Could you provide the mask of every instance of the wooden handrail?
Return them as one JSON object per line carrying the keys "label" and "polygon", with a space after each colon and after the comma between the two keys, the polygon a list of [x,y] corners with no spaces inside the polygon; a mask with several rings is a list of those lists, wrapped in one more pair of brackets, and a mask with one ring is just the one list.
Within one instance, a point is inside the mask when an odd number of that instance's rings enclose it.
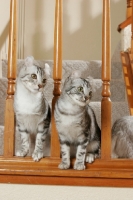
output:
{"label": "wooden handrail", "polygon": [[15,127],[14,120],[13,98],[15,89],[16,69],[17,57],[17,50],[16,46],[17,40],[17,33],[16,29],[17,29],[16,25],[17,19],[17,5],[16,0],[11,0],[10,5],[10,20],[9,39],[8,60],[8,86],[6,103],[5,114],[5,119],[4,138],[4,156],[7,157],[12,157],[14,154],[14,131]]}
{"label": "wooden handrail", "polygon": [[54,115],[54,111],[55,103],[61,92],[60,87],[62,76],[62,0],[56,0],[55,15],[55,21],[54,38],[54,67],[53,71],[54,87],[54,92],[53,90],[54,97],[52,103],[52,128],[51,145],[51,157],[60,157],[60,149],[58,136],[55,124]]}
{"label": "wooden handrail", "polygon": [[125,21],[118,25],[118,29],[117,27],[118,32],[122,32],[120,31],[126,27],[131,24],[132,20],[132,17],[130,17],[125,20]]}
{"label": "wooden handrail", "polygon": [[110,50],[110,0],[103,0],[103,15],[102,36],[102,76],[103,86],[102,93],[101,112],[101,129],[102,133],[101,144],[101,158],[106,160],[111,158],[111,110],[110,91],[110,87],[111,73],[111,69]]}
{"label": "wooden handrail", "polygon": [[132,23],[132,0],[127,0],[127,5],[126,16],[126,20],[119,24],[117,28],[118,32],[121,32],[121,30],[128,26],[128,25]]}

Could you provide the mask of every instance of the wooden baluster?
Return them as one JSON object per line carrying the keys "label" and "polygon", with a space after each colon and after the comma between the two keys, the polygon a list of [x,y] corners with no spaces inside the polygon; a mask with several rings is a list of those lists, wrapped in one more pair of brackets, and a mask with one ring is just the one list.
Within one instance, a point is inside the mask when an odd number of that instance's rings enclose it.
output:
{"label": "wooden baluster", "polygon": [[62,0],[56,0],[55,15],[55,21],[54,38],[54,67],[53,71],[54,87],[54,92],[53,90],[54,97],[52,103],[52,129],[51,146],[51,156],[54,157],[60,157],[60,148],[58,136],[55,124],[54,117],[54,111],[55,103],[59,96],[61,92],[60,87],[62,76]]}
{"label": "wooden baluster", "polygon": [[110,0],[103,0],[103,16],[102,35],[102,79],[103,83],[102,96],[103,96],[101,104],[101,129],[102,133],[101,144],[101,158],[104,159],[110,159],[111,155],[111,108],[110,93],[110,89],[111,71],[110,50]]}
{"label": "wooden baluster", "polygon": [[12,157],[14,154],[14,130],[15,132],[14,117],[13,100],[16,75],[16,65],[17,60],[16,55],[17,55],[16,50],[17,33],[16,29],[17,15],[17,5],[16,0],[11,0],[10,5],[10,23],[9,36],[8,63],[8,84],[7,95],[5,113],[5,120],[4,139],[4,157]]}
{"label": "wooden baluster", "polygon": [[132,0],[127,0],[127,7],[126,18],[128,18],[132,16]]}
{"label": "wooden baluster", "polygon": [[[131,34],[132,32],[131,37],[131,54],[133,54],[133,14],[132,16],[131,29]],[[132,11],[133,9],[133,3],[132,5]],[[132,63],[132,65],[133,65],[133,64]],[[132,70],[133,70],[133,69],[132,68]]]}
{"label": "wooden baluster", "polygon": [[[131,19],[132,17],[131,22],[131,48],[128,49],[129,56],[130,62],[129,68],[132,68],[130,69],[132,74],[131,79],[133,75],[133,14],[132,16]],[[132,11],[133,9],[133,3],[132,5]],[[129,76],[130,76],[130,75],[129,74]],[[131,81],[132,83],[132,80]],[[133,90],[133,89],[132,88],[132,90]],[[132,103],[131,102],[131,104],[132,104]]]}

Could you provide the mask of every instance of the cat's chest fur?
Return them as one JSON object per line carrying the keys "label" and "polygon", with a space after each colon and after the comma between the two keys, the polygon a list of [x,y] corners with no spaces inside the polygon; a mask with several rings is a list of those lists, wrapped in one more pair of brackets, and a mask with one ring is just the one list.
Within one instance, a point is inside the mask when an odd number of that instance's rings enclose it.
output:
{"label": "cat's chest fur", "polygon": [[42,104],[46,102],[43,101],[43,94],[40,92],[39,92],[36,94],[31,93],[20,83],[22,82],[19,82],[17,87],[17,91],[15,95],[15,103],[16,107],[15,105],[16,111],[18,113],[30,115],[28,114],[40,114],[41,111],[42,113]]}
{"label": "cat's chest fur", "polygon": [[78,138],[83,137],[82,133],[86,126],[86,109],[84,108],[80,109],[77,105],[73,104],[65,99],[62,100],[62,99],[57,102],[55,110],[55,116],[57,129],[59,134],[67,139],[68,141],[73,142],[77,142],[78,140]]}

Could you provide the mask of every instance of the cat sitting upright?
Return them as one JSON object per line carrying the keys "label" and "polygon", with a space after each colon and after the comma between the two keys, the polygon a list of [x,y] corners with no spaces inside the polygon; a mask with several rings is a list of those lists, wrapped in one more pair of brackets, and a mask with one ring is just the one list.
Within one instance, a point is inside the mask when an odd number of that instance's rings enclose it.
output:
{"label": "cat sitting upright", "polygon": [[50,68],[48,64],[45,64],[45,70],[40,67],[34,64],[34,58],[32,57],[27,57],[25,60],[24,64],[19,71],[16,83],[16,89],[14,97],[14,108],[16,116],[16,119],[21,138],[21,150],[17,152],[17,156],[26,156],[29,151],[29,139],[30,133],[31,133],[36,135],[35,148],[33,154],[32,152],[32,157],[34,161],[39,161],[43,156],[43,149],[46,138],[49,132],[49,129],[51,117],[51,113],[49,105],[44,96],[43,90],[46,83],[47,79],[50,74]]}
{"label": "cat sitting upright", "polygon": [[92,109],[88,104],[92,95],[93,85],[95,88],[93,80],[91,77],[85,78],[87,79],[80,78],[80,74],[77,71],[72,73],[72,75],[68,77],[65,81],[62,91],[61,95],[57,101],[55,105],[55,113],[54,111],[56,125],[59,137],[61,153],[62,160],[58,167],[61,169],[68,169],[70,166],[70,146],[72,145],[77,146],[76,155],[76,160],[74,164],[74,169],[79,170],[85,170],[85,160],[90,163],[94,161],[95,158],[99,156],[100,147],[101,141],[101,132],[99,127],[97,123],[95,115]]}
{"label": "cat sitting upright", "polygon": [[133,159],[133,116],[125,116],[118,119],[116,120],[112,128],[112,158],[126,158]]}

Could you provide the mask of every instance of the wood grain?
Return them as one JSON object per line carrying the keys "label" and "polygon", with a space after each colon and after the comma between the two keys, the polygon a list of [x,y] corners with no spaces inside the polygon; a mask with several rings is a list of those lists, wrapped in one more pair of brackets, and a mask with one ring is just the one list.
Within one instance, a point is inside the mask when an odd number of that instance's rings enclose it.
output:
{"label": "wood grain", "polygon": [[58,134],[56,128],[54,117],[54,110],[55,104],[59,96],[60,96],[61,90],[60,88],[62,76],[62,0],[56,0],[55,11],[55,20],[54,37],[54,66],[53,73],[54,85],[54,89],[53,93],[54,97],[52,101],[52,125],[51,142],[51,157],[60,157],[60,148]]}
{"label": "wood grain", "polygon": [[[102,132],[102,140],[101,159],[97,159],[93,164],[86,164],[86,169],[81,171],[75,170],[73,168],[75,159],[71,160],[71,168],[67,170],[62,170],[58,169],[58,165],[60,162],[60,150],[58,136],[54,119],[54,109],[55,103],[60,95],[61,91],[60,87],[62,76],[62,0],[56,0],[55,13],[55,21],[54,44],[54,68],[53,72],[54,84],[54,92],[53,90],[54,97],[52,103],[52,117],[51,150],[51,156],[44,158],[38,162],[34,162],[31,157],[22,158],[13,156],[14,150],[14,122],[13,99],[16,74],[16,10],[16,0],[11,0],[10,25],[9,39],[8,78],[8,87],[6,104],[5,119],[4,144],[4,155],[0,157],[0,183],[7,183],[39,184],[56,185],[65,185],[88,186],[100,186],[123,187],[133,187],[133,160],[125,159],[111,159],[111,117],[110,84],[111,75],[110,60],[110,0],[103,0],[103,20],[102,53],[102,78],[103,82],[102,99],[102,114],[101,118]],[[127,61],[125,61],[127,54],[122,54],[123,67],[127,66]],[[133,56],[128,54],[128,60],[131,65],[132,57]],[[126,2],[130,4],[131,0]]]}
{"label": "wood grain", "polygon": [[13,103],[13,99],[15,88],[16,71],[17,61],[17,20],[17,5],[16,0],[11,0],[10,5],[10,21],[9,36],[9,40],[8,59],[8,84],[7,95],[5,112],[4,137],[4,156],[7,157],[12,157],[14,154],[14,139],[15,125],[14,114]]}
{"label": "wood grain", "polygon": [[132,0],[127,0],[127,5],[126,18],[127,18],[132,16]]}
{"label": "wood grain", "polygon": [[102,93],[101,112],[101,137],[101,158],[104,159],[109,159],[111,156],[111,111],[110,88],[111,72],[111,68],[110,49],[110,0],[103,0],[103,13],[102,32],[102,78],[103,84]]}
{"label": "wood grain", "polygon": [[131,55],[128,51],[126,52],[121,52],[121,56],[122,64],[123,71],[125,83],[126,91],[128,103],[130,115],[133,115],[133,75],[131,67],[131,64],[133,67],[133,63],[132,54]]}

